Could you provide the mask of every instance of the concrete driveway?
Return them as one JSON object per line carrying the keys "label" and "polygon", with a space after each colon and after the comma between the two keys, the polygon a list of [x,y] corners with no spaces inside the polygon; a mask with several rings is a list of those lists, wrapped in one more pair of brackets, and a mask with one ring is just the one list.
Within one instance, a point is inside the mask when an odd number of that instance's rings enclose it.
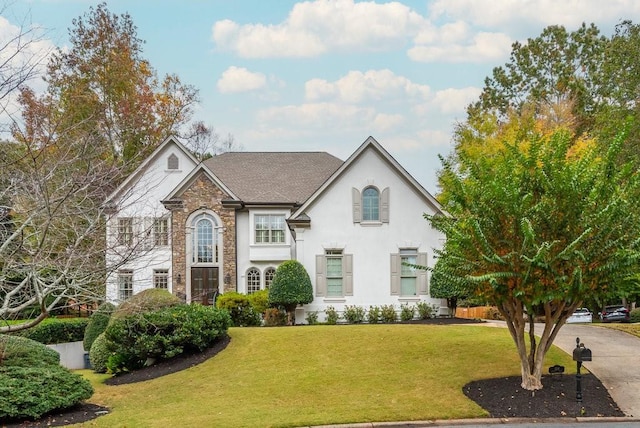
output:
{"label": "concrete driveway", "polygon": [[[640,417],[640,338],[631,335],[620,331],[594,325],[585,325],[569,324],[562,327],[553,343],[571,356],[576,346],[576,338],[579,337],[581,342],[592,351],[593,361],[584,363],[582,365],[599,378],[621,410],[628,416]],[[576,367],[567,367],[565,373],[575,373]]]}

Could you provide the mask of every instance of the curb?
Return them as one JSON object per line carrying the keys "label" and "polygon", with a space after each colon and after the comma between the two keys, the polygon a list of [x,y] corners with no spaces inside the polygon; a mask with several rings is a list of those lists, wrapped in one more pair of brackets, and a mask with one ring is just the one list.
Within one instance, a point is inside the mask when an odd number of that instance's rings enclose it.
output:
{"label": "curb", "polygon": [[300,427],[298,428],[407,428],[461,426],[490,425],[515,424],[538,424],[553,423],[557,424],[578,423],[615,423],[640,422],[640,418],[630,417],[573,417],[571,418],[489,418],[467,419],[435,420],[411,421],[381,422],[372,422],[345,424],[319,425]]}

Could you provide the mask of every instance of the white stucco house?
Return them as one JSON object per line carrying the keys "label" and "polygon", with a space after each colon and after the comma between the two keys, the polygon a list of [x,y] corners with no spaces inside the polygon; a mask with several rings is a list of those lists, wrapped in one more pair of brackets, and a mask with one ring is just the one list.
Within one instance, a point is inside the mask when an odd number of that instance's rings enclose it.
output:
{"label": "white stucco house", "polygon": [[301,323],[307,311],[317,311],[322,321],[324,309],[331,305],[341,313],[345,305],[372,306],[409,304],[426,301],[446,310],[446,302],[429,296],[429,273],[404,266],[402,261],[429,266],[434,264],[434,249],[442,247],[444,236],[430,227],[423,214],[445,214],[437,201],[373,138],[368,137],[345,162],[325,152],[241,152],[225,153],[199,163],[176,138],[169,138],[152,153],[110,197],[110,215],[107,221],[107,262],[113,269],[107,280],[107,300],[117,303],[146,288],[165,288],[189,302],[212,303],[216,294],[233,291],[249,294],[269,286],[279,264],[286,260],[297,259],[305,266],[314,287],[314,301],[298,310],[295,318]]}

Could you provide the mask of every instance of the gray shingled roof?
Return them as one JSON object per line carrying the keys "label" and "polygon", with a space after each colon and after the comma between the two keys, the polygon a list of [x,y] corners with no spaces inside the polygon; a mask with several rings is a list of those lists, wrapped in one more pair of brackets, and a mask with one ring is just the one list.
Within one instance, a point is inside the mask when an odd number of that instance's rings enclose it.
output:
{"label": "gray shingled roof", "polygon": [[246,203],[303,203],[319,187],[342,165],[343,161],[325,152],[231,152],[215,156],[205,161],[205,165],[239,198]]}

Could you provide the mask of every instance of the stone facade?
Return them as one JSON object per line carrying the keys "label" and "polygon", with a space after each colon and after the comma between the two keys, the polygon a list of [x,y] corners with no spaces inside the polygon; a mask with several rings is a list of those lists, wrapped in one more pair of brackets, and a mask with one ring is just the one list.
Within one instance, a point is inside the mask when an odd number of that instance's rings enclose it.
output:
{"label": "stone facade", "polygon": [[221,220],[223,228],[222,238],[223,242],[222,257],[223,264],[218,267],[222,270],[223,286],[224,292],[236,291],[236,218],[235,209],[223,208],[222,201],[230,197],[213,183],[204,173],[200,173],[188,188],[174,199],[179,199],[181,203],[176,204],[171,207],[172,214],[171,219],[173,261],[172,265],[173,279],[173,293],[179,296],[186,296],[187,286],[187,280],[190,276],[187,272],[188,266],[186,258],[186,235],[187,220],[192,213],[203,208],[215,212]]}

